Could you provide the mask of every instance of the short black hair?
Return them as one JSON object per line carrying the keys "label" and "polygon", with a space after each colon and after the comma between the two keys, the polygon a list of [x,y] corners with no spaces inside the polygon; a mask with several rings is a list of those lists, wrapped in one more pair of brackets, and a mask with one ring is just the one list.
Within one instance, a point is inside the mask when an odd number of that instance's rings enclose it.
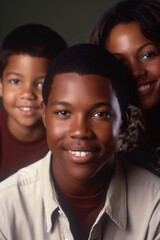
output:
{"label": "short black hair", "polygon": [[95,44],[100,45],[104,47],[111,31],[116,25],[126,23],[135,22],[140,25],[140,29],[143,35],[150,40],[160,49],[160,1],[156,0],[122,0],[116,4],[111,8],[106,10],[97,22],[93,26],[89,35],[89,42]]}
{"label": "short black hair", "polygon": [[72,46],[64,51],[55,58],[45,78],[42,93],[44,103],[47,105],[49,95],[53,85],[54,79],[57,74],[74,72],[82,75],[91,74],[103,76],[109,78],[114,91],[115,91],[122,112],[126,111],[130,101],[130,88],[131,76],[127,69],[123,66],[121,62],[116,59],[112,54],[103,48],[92,44],[82,43]]}
{"label": "short black hair", "polygon": [[4,39],[1,46],[0,51],[0,77],[2,77],[3,71],[7,63],[8,57],[17,54],[26,54],[35,57],[44,57],[50,60],[53,60],[61,51],[65,50],[68,46],[65,40],[55,31],[49,27],[41,24],[31,23],[23,25],[22,25],[16,28],[9,33]]}

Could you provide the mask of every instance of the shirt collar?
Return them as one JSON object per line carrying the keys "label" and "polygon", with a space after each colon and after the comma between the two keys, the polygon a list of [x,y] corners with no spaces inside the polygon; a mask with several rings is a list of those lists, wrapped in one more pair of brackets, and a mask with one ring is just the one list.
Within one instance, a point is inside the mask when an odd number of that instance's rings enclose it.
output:
{"label": "shirt collar", "polygon": [[[111,180],[107,193],[105,205],[104,207],[105,211],[110,217],[121,229],[125,229],[127,222],[127,210],[126,189],[126,182],[125,171],[124,167],[122,163],[122,159],[117,159],[115,163],[115,171]],[[42,185],[42,191],[44,204],[44,208],[47,226],[47,232],[51,231],[52,225],[52,214],[60,207],[57,199],[57,195],[51,178],[50,169],[52,154],[50,150],[44,159],[43,159],[41,167]]]}
{"label": "shirt collar", "polygon": [[47,155],[45,157],[42,162],[41,168],[42,184],[42,190],[44,205],[44,209],[46,221],[47,227],[47,232],[49,232],[51,230],[52,226],[52,216],[53,212],[57,210],[59,207],[58,201],[56,195],[56,194],[51,177],[51,174],[49,174],[51,170],[51,162],[52,154],[50,150]]}

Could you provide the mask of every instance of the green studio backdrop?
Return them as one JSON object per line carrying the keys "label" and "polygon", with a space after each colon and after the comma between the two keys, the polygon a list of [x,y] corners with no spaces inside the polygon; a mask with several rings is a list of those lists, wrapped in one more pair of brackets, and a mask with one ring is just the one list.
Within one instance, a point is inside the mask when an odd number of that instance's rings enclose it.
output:
{"label": "green studio backdrop", "polygon": [[[66,0],[14,0],[0,0],[0,45],[4,37],[12,30],[18,26],[23,24],[30,23],[39,23],[47,25],[55,30],[62,35],[69,45],[70,46],[74,44],[87,41],[89,33],[93,25],[106,9],[118,2],[117,0],[90,0],[86,1]],[[2,102],[0,100],[0,106],[2,106]]]}

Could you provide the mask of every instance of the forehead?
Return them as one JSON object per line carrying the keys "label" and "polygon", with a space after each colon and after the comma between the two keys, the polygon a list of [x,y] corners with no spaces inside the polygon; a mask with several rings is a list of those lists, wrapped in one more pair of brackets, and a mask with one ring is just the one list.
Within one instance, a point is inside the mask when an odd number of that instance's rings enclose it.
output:
{"label": "forehead", "polygon": [[86,100],[94,98],[95,99],[106,98],[110,98],[114,93],[113,89],[112,88],[111,83],[109,78],[97,75],[91,74],[80,75],[76,73],[61,73],[63,74],[58,74],[54,77],[52,86],[49,98],[56,98],[67,99],[65,98],[72,99],[77,99],[82,101],[85,97]]}
{"label": "forehead", "polygon": [[30,63],[46,64],[50,62],[50,60],[44,57],[30,56],[32,55],[26,54],[12,54],[14,55],[10,55],[7,60],[8,64],[16,65],[17,63],[22,64],[26,64],[26,65]]}
{"label": "forehead", "polygon": [[35,57],[25,54],[16,54],[8,57],[3,73],[11,72],[26,73],[26,74],[30,72],[37,73],[37,72],[42,73],[47,71],[49,67],[50,63],[50,60],[46,58],[42,57]]}
{"label": "forehead", "polygon": [[151,41],[148,39],[142,34],[139,24],[135,22],[131,22],[129,23],[122,23],[117,25],[112,29],[106,42],[106,48],[110,50],[111,46],[112,47],[120,46],[122,52],[124,47],[124,50],[127,44],[128,46],[129,42],[131,46],[134,45],[148,41]]}

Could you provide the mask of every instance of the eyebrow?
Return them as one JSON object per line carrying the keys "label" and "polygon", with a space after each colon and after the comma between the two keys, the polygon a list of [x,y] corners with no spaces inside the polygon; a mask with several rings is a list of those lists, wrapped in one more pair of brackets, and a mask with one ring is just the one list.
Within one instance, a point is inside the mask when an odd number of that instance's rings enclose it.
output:
{"label": "eyebrow", "polygon": [[[153,43],[147,43],[139,47],[137,51],[139,52],[144,48],[147,46],[151,45],[155,46],[155,44]],[[123,54],[114,52],[111,54],[114,54],[116,56],[121,56]]]}
{"label": "eyebrow", "polygon": [[147,43],[143,45],[139,48],[138,47],[138,51],[140,51],[144,48],[149,45],[154,45],[155,47],[155,44],[153,43]]}
{"label": "eyebrow", "polygon": [[50,104],[54,106],[55,105],[71,106],[72,105],[67,102],[63,101],[55,101]]}
{"label": "eyebrow", "polygon": [[[92,105],[92,108],[96,108],[104,106],[107,107],[105,106],[112,108],[111,104],[110,103],[100,102],[98,103],[96,103]],[[51,105],[55,106],[55,105],[70,106],[71,106],[71,104],[67,102],[63,101],[54,101],[54,103],[53,101]]]}
{"label": "eyebrow", "polygon": [[15,75],[21,77],[22,77],[22,74],[21,74],[14,72],[10,72],[6,74],[6,76],[11,75]]}
{"label": "eyebrow", "polygon": [[[5,75],[7,76],[14,75],[19,77],[23,77],[23,75],[15,72],[10,72]],[[44,75],[41,75],[34,78],[37,80],[44,79],[46,75],[45,73]]]}
{"label": "eyebrow", "polygon": [[93,106],[91,107],[95,108],[102,107],[103,106],[112,108],[110,107],[112,107],[110,103],[104,102],[101,102],[93,104]]}

